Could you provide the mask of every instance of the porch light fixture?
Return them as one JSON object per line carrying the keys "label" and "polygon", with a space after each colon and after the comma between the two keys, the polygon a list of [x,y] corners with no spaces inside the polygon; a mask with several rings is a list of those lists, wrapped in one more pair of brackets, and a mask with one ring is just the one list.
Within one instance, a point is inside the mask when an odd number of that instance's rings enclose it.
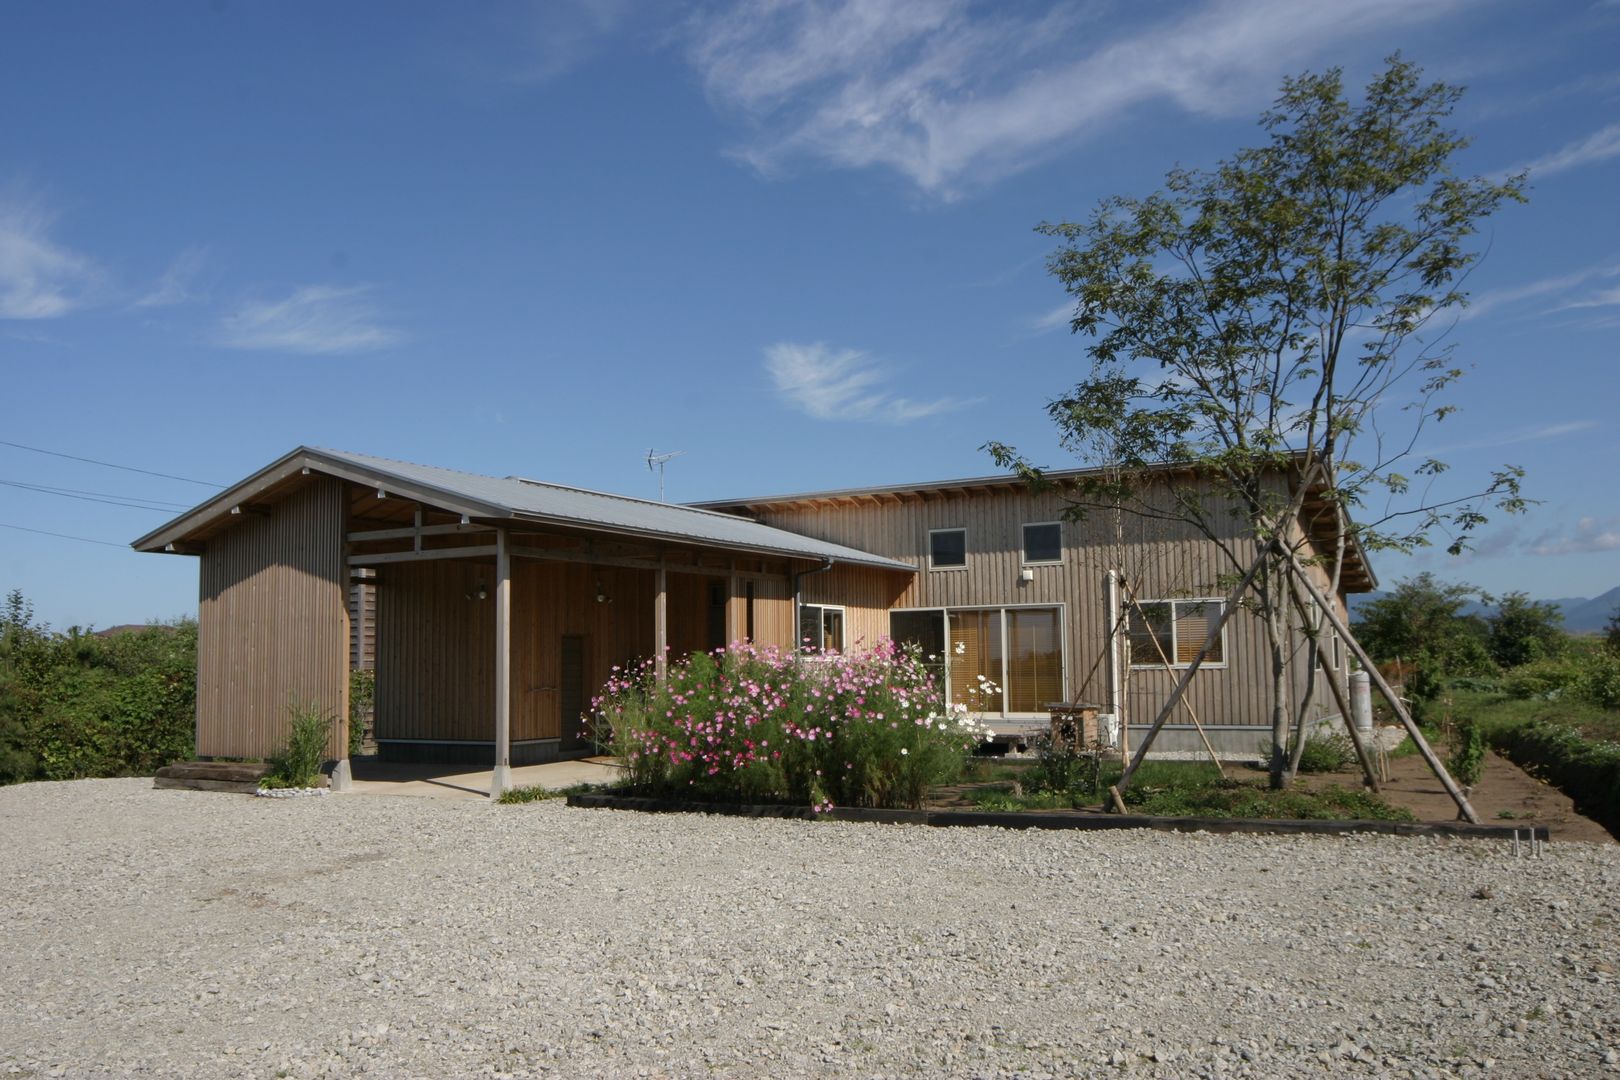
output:
{"label": "porch light fixture", "polygon": [[486,586],[480,583],[465,595],[467,600],[477,600],[481,601],[487,599],[488,595],[488,591]]}
{"label": "porch light fixture", "polygon": [[612,603],[612,599],[606,595],[601,580],[597,578],[595,586],[595,599],[597,603],[602,604]]}

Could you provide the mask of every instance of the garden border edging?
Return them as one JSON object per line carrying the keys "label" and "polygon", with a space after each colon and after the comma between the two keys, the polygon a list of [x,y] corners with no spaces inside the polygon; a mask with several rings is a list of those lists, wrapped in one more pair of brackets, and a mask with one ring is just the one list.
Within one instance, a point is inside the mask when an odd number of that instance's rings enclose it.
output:
{"label": "garden border edging", "polygon": [[740,817],[920,825],[934,827],[983,827],[1086,830],[1142,829],[1183,832],[1331,835],[1370,833],[1405,836],[1439,836],[1508,840],[1530,833],[1543,842],[1550,839],[1548,826],[1473,825],[1468,823],[1404,822],[1374,820],[1262,819],[1087,814],[1083,813],[878,809],[839,807],[817,815],[810,807],[775,804],[731,804],[593,793],[569,795],[566,800],[568,807],[627,810],[649,813],[701,813]]}

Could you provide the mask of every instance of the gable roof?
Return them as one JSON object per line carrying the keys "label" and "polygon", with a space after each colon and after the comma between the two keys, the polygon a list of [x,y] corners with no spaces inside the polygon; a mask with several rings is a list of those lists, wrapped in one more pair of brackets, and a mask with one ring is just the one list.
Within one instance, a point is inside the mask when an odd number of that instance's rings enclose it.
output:
{"label": "gable roof", "polygon": [[508,476],[499,478],[331,449],[300,447],[241,482],[133,542],[136,550],[157,552],[186,539],[227,516],[234,508],[306,472],[328,475],[475,518],[563,526],[633,537],[722,548],[727,550],[916,572],[915,566],[842,545],[826,542],[717,511],[662,503]]}

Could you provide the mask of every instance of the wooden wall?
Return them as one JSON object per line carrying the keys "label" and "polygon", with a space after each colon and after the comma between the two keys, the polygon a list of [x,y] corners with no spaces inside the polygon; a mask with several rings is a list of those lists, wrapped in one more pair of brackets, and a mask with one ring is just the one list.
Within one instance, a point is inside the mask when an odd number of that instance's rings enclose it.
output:
{"label": "wooden wall", "polygon": [[[1034,580],[1022,583],[1022,524],[1062,520],[1066,504],[1060,494],[1035,495],[1019,489],[982,489],[974,493],[899,499],[855,499],[767,508],[757,516],[766,524],[913,563],[921,568],[913,579],[847,568],[805,579],[804,601],[849,604],[853,636],[873,637],[888,634],[886,609],[1062,604],[1065,613],[1067,698],[1109,704],[1108,665],[1105,658],[1110,624],[1106,589],[1107,570],[1120,570],[1142,600],[1225,596],[1229,589],[1219,579],[1233,572],[1233,563],[1191,526],[1133,516],[1098,514],[1062,525],[1063,551],[1060,564],[1030,566]],[[1200,669],[1189,692],[1191,704],[1205,724],[1269,726],[1268,660],[1263,625],[1240,610],[1227,625],[1225,665]],[[1129,671],[1123,695],[1131,723],[1148,723],[1180,673],[1161,668]],[[968,566],[961,569],[928,569],[929,530],[965,528]],[[1212,506],[1228,547],[1246,566],[1255,549],[1239,522]],[[879,583],[886,579],[898,583],[897,594],[885,599]]]}
{"label": "wooden wall", "polygon": [[344,484],[320,477],[258,513],[243,514],[240,521],[209,539],[200,560],[197,714],[197,753],[204,756],[266,757],[284,746],[291,704],[316,707],[338,718],[329,752],[335,757],[343,755],[347,709],[349,634],[343,540],[345,516]]}
{"label": "wooden wall", "polygon": [[[376,726],[378,740],[494,741],[495,608],[493,564],[466,560],[387,565],[379,570]],[[562,635],[584,636],[586,684],[592,695],[607,679],[613,664],[624,665],[651,654],[653,646],[653,575],[651,571],[518,559],[513,561],[511,738],[514,742],[562,737],[560,647]],[[475,594],[481,585],[488,596],[480,601]],[[607,602],[596,601],[598,583]]]}

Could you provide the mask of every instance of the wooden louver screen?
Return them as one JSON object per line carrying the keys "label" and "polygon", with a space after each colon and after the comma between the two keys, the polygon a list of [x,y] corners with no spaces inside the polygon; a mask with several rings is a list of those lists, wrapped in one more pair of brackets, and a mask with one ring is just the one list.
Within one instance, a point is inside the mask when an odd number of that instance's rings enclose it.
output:
{"label": "wooden louver screen", "polygon": [[1059,610],[1055,608],[1009,609],[1006,614],[1008,631],[1007,688],[1007,711],[1015,713],[1036,713],[1044,710],[1045,705],[1062,700],[1062,661]]}
{"label": "wooden louver screen", "polygon": [[1002,680],[1001,664],[1000,611],[956,611],[950,614],[951,647],[948,661],[949,665],[951,700],[976,712],[999,713],[1002,709],[1002,693],[986,694],[980,690],[979,675],[999,688]]}
{"label": "wooden louver screen", "polygon": [[[1178,665],[1191,665],[1221,614],[1221,603],[1217,601],[1198,602],[1178,602],[1175,606],[1175,643],[1174,662]],[[1205,663],[1223,663],[1221,639],[1217,638],[1204,660]]]}

